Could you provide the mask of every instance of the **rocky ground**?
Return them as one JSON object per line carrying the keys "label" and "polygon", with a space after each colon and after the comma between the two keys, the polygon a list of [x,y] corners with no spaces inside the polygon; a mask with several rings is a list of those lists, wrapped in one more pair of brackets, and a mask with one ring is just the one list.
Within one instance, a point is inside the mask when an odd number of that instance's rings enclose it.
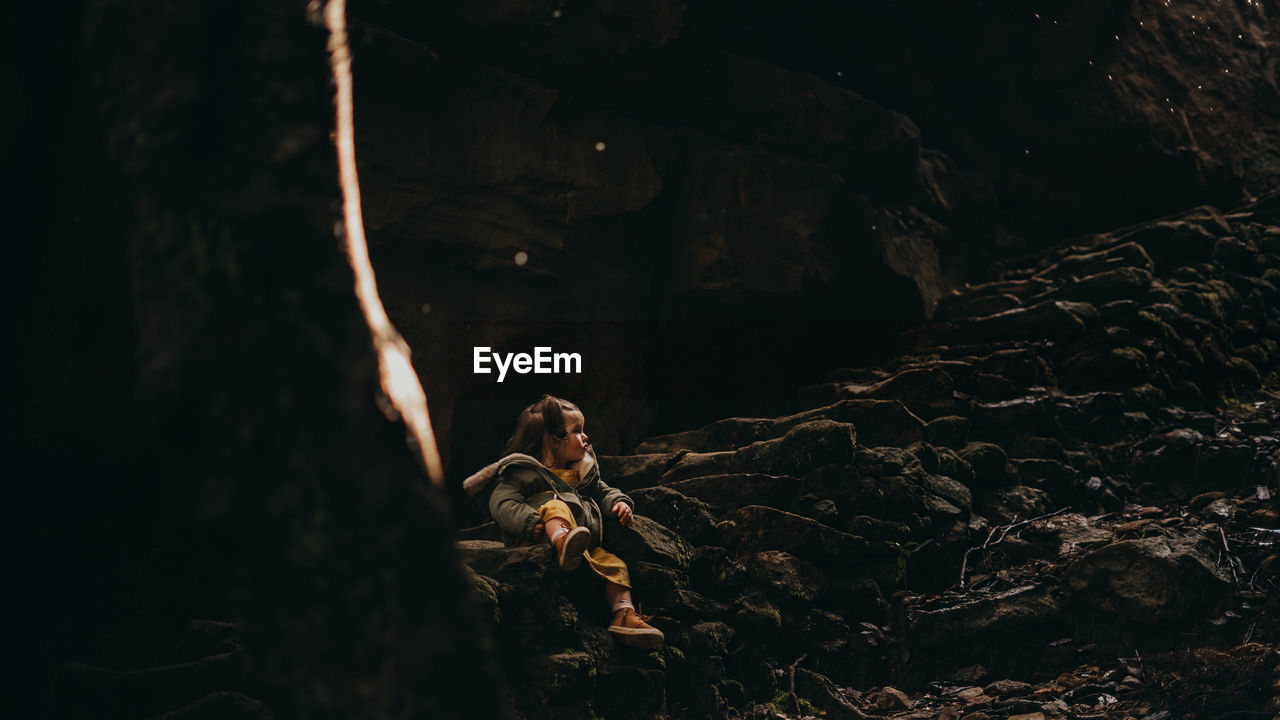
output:
{"label": "rocky ground", "polygon": [[[1141,221],[1205,201],[1232,208],[1278,187],[1275,2],[1075,3],[1070,9],[921,2],[881,8],[832,0],[790,5],[764,1],[352,3],[358,153],[371,251],[389,315],[413,348],[454,478],[492,459],[494,422],[544,388],[472,378],[462,347],[591,349],[601,368],[555,390],[587,406],[609,457],[605,474],[639,499],[643,518],[608,542],[633,565],[643,603],[671,640],[660,653],[632,653],[609,642],[597,584],[587,575],[550,572],[547,551],[495,549],[484,527],[456,537],[445,492],[423,485],[400,425],[377,405],[377,366],[339,241],[331,75],[318,4],[95,1],[17,7],[13,65],[0,79],[16,102],[0,130],[15,177],[17,350],[14,560],[10,569],[19,673],[5,699],[39,706],[3,718],[499,717],[504,669],[512,707],[526,718],[1064,713],[1225,717],[1274,713],[1274,461],[1277,199],[1223,214],[1208,208],[1043,250],[1062,238]],[[888,362],[891,337],[926,321]]]}
{"label": "rocky ground", "polygon": [[[517,714],[530,718],[1117,718],[1268,718],[1280,711],[1280,574],[1275,547],[1280,531],[1277,485],[1280,337],[1280,196],[1227,214],[1210,208],[1072,242],[1049,253],[1009,263],[1001,279],[946,297],[936,321],[903,338],[911,349],[884,367],[834,370],[826,383],[799,391],[811,409],[783,418],[729,418],[699,429],[648,439],[632,455],[601,458],[605,477],[635,497],[639,511],[632,529],[610,528],[605,545],[629,561],[641,604],[669,639],[658,652],[617,647],[610,638],[598,581],[586,571],[560,572],[548,547],[503,548],[490,525],[463,530],[458,543],[475,595],[496,637]],[[60,713],[68,717],[270,717],[269,708],[235,690],[250,687],[235,624],[193,622],[166,666],[122,673],[81,664],[64,665],[53,683]]]}
{"label": "rocky ground", "polygon": [[936,321],[912,334],[910,350],[885,367],[836,370],[824,384],[800,390],[810,410],[784,418],[733,418],[644,442],[630,456],[602,458],[604,477],[636,498],[639,514],[633,529],[616,528],[606,543],[631,563],[639,599],[669,640],[663,650],[649,653],[614,646],[597,585],[587,571],[562,574],[546,547],[503,549],[484,526],[464,531],[459,546],[497,635],[520,714],[533,718],[649,717],[1140,718],[1265,718],[1280,710],[1280,589],[1275,547],[1280,531],[1277,489],[1280,335],[1280,197],[1227,214],[1209,207],[1124,230],[1078,239],[1044,255],[1010,263],[999,281],[968,288],[945,299]]}

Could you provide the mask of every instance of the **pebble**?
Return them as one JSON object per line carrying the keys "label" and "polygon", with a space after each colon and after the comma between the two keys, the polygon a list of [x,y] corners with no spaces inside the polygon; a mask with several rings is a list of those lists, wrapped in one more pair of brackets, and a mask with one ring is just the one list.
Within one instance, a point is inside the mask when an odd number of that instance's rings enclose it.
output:
{"label": "pebble", "polygon": [[906,694],[899,690],[890,686],[885,686],[881,690],[872,693],[867,697],[878,707],[884,710],[909,710],[913,708],[913,704]]}
{"label": "pebble", "polygon": [[1010,680],[999,680],[991,683],[985,688],[984,693],[991,696],[998,697],[1021,697],[1029,694],[1034,690],[1034,686],[1026,682]]}

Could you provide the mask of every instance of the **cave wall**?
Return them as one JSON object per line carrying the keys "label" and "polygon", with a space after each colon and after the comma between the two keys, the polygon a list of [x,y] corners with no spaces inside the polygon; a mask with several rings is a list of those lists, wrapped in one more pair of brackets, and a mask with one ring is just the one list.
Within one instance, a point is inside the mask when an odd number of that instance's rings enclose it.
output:
{"label": "cave wall", "polygon": [[[493,455],[517,410],[544,391],[566,394],[594,407],[604,452],[625,451],[646,434],[683,429],[729,414],[764,415],[796,410],[794,386],[817,381],[836,362],[885,358],[898,332],[932,316],[938,300],[966,283],[991,279],[999,260],[1080,233],[1108,229],[1211,201],[1226,206],[1274,184],[1279,155],[1272,4],[1089,2],[1045,6],[747,2],[417,4],[393,0],[363,0],[355,5],[359,145],[375,266],[398,277],[388,292],[428,384],[447,388],[433,413],[454,475],[466,475]],[[510,386],[470,372],[470,348],[479,345],[517,353],[554,340],[585,355],[586,376],[528,378]]]}
{"label": "cave wall", "polygon": [[[21,689],[6,700],[16,717],[153,717],[193,703],[236,703],[240,710],[267,706],[274,717],[501,716],[501,680],[453,548],[447,499],[427,481],[406,445],[404,428],[380,410],[377,365],[342,244],[326,33],[317,15],[294,3],[149,3],[103,0],[47,12],[29,7],[15,26],[59,30],[52,43],[33,35],[17,46],[13,75],[19,110],[4,150],[24,183],[14,217],[27,220],[18,254],[17,468],[14,522]],[[232,622],[235,653],[190,659],[190,629]]]}

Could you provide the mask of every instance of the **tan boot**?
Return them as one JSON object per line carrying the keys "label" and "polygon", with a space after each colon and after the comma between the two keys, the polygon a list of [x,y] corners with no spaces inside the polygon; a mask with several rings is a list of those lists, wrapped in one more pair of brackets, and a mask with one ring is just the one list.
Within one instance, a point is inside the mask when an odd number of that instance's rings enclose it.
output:
{"label": "tan boot", "polygon": [[663,633],[645,622],[646,618],[639,615],[632,607],[624,607],[616,611],[608,630],[621,642],[631,646],[649,649],[660,647],[664,641]]}
{"label": "tan boot", "polygon": [[584,527],[577,527],[562,534],[552,542],[559,552],[558,561],[561,568],[567,571],[576,569],[583,559],[585,551],[589,548],[591,540],[590,531]]}

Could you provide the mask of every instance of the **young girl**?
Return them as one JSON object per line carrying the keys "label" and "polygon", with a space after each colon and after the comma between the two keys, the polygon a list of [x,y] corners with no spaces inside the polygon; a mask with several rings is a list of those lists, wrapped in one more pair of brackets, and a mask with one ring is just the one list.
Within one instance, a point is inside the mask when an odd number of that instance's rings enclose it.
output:
{"label": "young girl", "polygon": [[632,523],[633,502],[626,494],[603,483],[584,425],[584,416],[575,404],[547,395],[522,412],[503,459],[496,464],[497,479],[489,503],[490,512],[503,534],[506,545],[547,542],[556,549],[561,568],[572,571],[584,560],[593,572],[605,580],[605,596],[614,614],[608,630],[622,643],[651,649],[663,644],[663,633],[645,622],[635,611],[627,567],[621,559],[600,547],[604,507],[625,527]]}

